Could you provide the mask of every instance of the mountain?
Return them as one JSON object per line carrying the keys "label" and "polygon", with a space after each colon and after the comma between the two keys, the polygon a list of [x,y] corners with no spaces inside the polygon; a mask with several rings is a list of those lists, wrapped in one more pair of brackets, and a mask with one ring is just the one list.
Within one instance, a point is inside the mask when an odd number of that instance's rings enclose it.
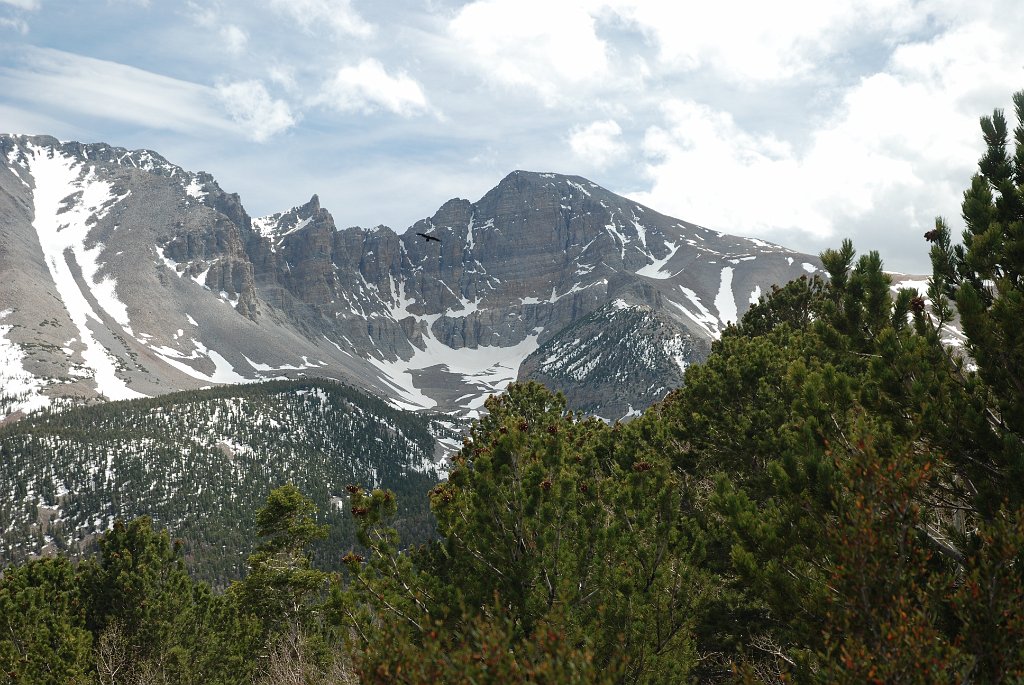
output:
{"label": "mountain", "polygon": [[352,388],[334,382],[306,380],[236,385],[36,414],[0,429],[0,490],[11,495],[0,500],[0,568],[35,554],[60,551],[78,555],[115,520],[147,515],[182,540],[187,561],[198,575],[216,583],[239,577],[255,533],[255,514],[272,488],[290,481],[313,499],[331,527],[331,535],[318,549],[323,565],[340,567],[339,555],[356,543],[347,503],[349,484],[390,488],[399,495],[398,525],[407,543],[428,540],[434,529],[425,494],[440,478],[436,452],[438,439],[451,448],[456,432],[429,415],[402,411]]}
{"label": "mountain", "polygon": [[682,385],[684,370],[692,360],[706,357],[711,348],[705,339],[684,335],[647,305],[629,305],[620,298],[575,321],[544,343],[522,363],[521,376],[536,380],[565,394],[569,405],[589,414],[634,417],[644,408],[661,399],[672,389]]}
{"label": "mountain", "polygon": [[[395,406],[475,415],[486,397],[517,378],[537,378],[568,394],[574,405],[613,420],[644,408],[679,381],[685,365],[701,361],[725,324],[736,319],[770,286],[821,268],[817,258],[757,240],[730,236],[661,214],[577,176],[515,171],[476,202],[454,198],[400,235],[385,226],[340,228],[315,194],[306,204],[266,217],[250,218],[237,195],[224,192],[209,174],[185,171],[151,151],[130,151],[101,144],[62,143],[52,138],[3,135],[0,144],[0,418],[55,404],[154,396],[171,391],[276,378],[317,377],[340,379],[389,399]],[[558,356],[599,357],[603,361],[571,365]]]}

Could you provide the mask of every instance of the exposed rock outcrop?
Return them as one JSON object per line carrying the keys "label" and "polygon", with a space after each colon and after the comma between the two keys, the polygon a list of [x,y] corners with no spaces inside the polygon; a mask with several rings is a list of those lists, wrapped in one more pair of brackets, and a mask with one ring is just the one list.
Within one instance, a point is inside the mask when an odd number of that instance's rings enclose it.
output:
{"label": "exposed rock outcrop", "polygon": [[13,360],[0,375],[23,378],[33,399],[8,404],[26,409],[60,396],[117,398],[248,379],[312,374],[344,379],[391,398],[399,405],[473,413],[487,396],[517,377],[538,378],[566,392],[573,405],[613,418],[642,408],[682,381],[681,367],[702,360],[718,332],[772,286],[818,268],[817,259],[762,242],[725,235],[660,214],[576,176],[514,171],[476,202],[454,198],[400,235],[386,226],[340,228],[316,195],[303,205],[266,217],[250,219],[237,195],[224,192],[209,174],[187,172],[152,152],[57,141],[46,137],[0,136],[0,331],[0,343]]}

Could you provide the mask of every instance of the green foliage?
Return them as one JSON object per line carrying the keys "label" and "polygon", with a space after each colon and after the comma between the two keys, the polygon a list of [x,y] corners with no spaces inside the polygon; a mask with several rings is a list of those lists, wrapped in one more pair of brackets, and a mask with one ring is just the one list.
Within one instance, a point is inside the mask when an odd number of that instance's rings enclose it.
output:
{"label": "green foliage", "polygon": [[972,540],[963,568],[963,576],[952,597],[954,613],[961,626],[956,644],[972,658],[964,671],[964,679],[979,682],[1023,682],[1024,677],[1024,610],[1021,606],[1024,588],[1024,508],[1013,511],[1003,509],[990,523],[983,523]]}
{"label": "green foliage", "polygon": [[[86,625],[95,637],[101,681],[106,677],[116,683],[116,673],[138,677],[158,677],[171,682],[184,683],[218,682],[227,666],[239,667],[243,662],[237,646],[243,645],[246,632],[237,622],[222,598],[213,596],[208,587],[191,579],[181,558],[179,545],[172,543],[167,532],[155,530],[148,518],[142,517],[125,524],[119,520],[98,542],[99,555],[79,565],[77,583],[85,596]],[[238,630],[230,638],[218,632],[229,628]]]}
{"label": "green foliage", "polygon": [[753,337],[766,334],[784,324],[795,330],[803,329],[812,322],[819,308],[826,284],[825,280],[816,274],[810,278],[803,276],[788,283],[783,286],[773,285],[767,297],[760,298],[759,302],[752,305],[744,315],[742,321],[728,327],[723,333],[723,338],[738,334]]}
{"label": "green foliage", "polygon": [[822,676],[829,683],[929,683],[942,681],[963,670],[962,657],[945,632],[943,603],[955,579],[948,565],[941,564],[921,530],[928,525],[928,516],[920,502],[933,474],[931,456],[910,451],[882,454],[875,447],[871,429],[862,424],[857,429],[853,444],[838,456],[845,487],[838,491],[837,522],[828,532],[834,554],[829,585],[834,591],[829,597]]}
{"label": "green foliage", "polygon": [[75,577],[75,569],[66,558],[35,560],[8,571],[0,579],[0,673],[6,678],[5,682],[29,685],[57,685],[91,682],[88,674],[91,664],[92,635],[85,627],[85,604]]}
{"label": "green foliage", "polygon": [[34,560],[6,570],[0,581],[0,671],[12,683],[242,683],[252,681],[255,652],[251,629],[240,618],[236,606],[189,577],[178,552],[166,532],[153,530],[150,520],[143,518],[125,524],[119,521],[98,541],[99,555],[77,566],[64,557]]}
{"label": "green foliage", "polygon": [[338,586],[332,587],[331,612],[334,624],[350,627],[356,636],[360,649],[367,649],[379,639],[379,631],[397,625],[422,639],[426,633],[426,627],[436,621],[446,619],[456,591],[448,587],[429,570],[432,553],[437,551],[435,543],[410,553],[399,554],[399,535],[391,525],[397,509],[396,498],[392,491],[376,490],[368,493],[358,486],[349,487],[351,511],[359,526],[359,540],[367,556],[350,550],[343,558],[349,573],[348,587],[344,590]]}
{"label": "green foliage", "polygon": [[256,517],[258,532],[262,539],[249,559],[249,572],[243,580],[234,584],[231,589],[244,611],[253,615],[261,622],[268,637],[275,637],[288,628],[305,623],[320,610],[319,603],[326,591],[328,574],[311,566],[310,548],[314,542],[327,536],[327,527],[316,523],[316,506],[291,483],[271,491],[264,507],[258,511]]}
{"label": "green foliage", "polygon": [[541,685],[609,685],[618,682],[619,672],[599,665],[591,651],[572,646],[557,628],[547,624],[541,625],[529,636],[524,636],[502,605],[465,617],[458,631],[453,631],[440,622],[425,626],[425,639],[420,640],[402,623],[387,623],[378,639],[372,642],[359,654],[357,668],[363,683],[373,684],[398,683],[405,685],[432,685],[436,683],[497,683]]}
{"label": "green foliage", "polygon": [[[448,482],[432,490],[432,505],[442,534],[447,539],[449,556],[467,567],[456,569],[455,574],[486,579],[481,585],[463,590],[473,604],[486,604],[495,592],[511,603],[527,631],[552,607],[566,600],[567,585],[585,584],[601,560],[595,547],[603,513],[599,466],[594,451],[581,449],[605,427],[597,421],[579,422],[564,416],[564,400],[535,384],[511,386],[504,397],[489,399],[488,414],[471,432],[469,442],[456,458]],[[570,453],[568,445],[578,448]]]}
{"label": "green foliage", "polygon": [[[1018,124],[1014,132],[1014,155],[1009,156],[1007,122],[1001,109],[980,120],[986,149],[969,189],[965,191],[962,208],[966,227],[962,235],[963,244],[953,246],[945,222],[937,221],[936,231],[926,236],[932,241],[933,285],[946,299],[955,300],[970,356],[977,366],[977,376],[983,386],[974,389],[981,395],[989,434],[980,426],[975,440],[986,448],[964,456],[982,467],[972,472],[972,481],[989,507],[999,507],[1000,493],[1024,477],[1024,330],[1020,324],[1024,317],[1024,190],[1018,180],[1024,177],[1024,90],[1013,97]],[[1020,487],[1007,490],[1013,506],[1024,504]]]}
{"label": "green foliage", "polygon": [[[954,619],[953,579],[964,573],[972,516],[998,507],[1009,485],[977,476],[986,467],[981,456],[995,444],[985,388],[941,344],[936,329],[907,291],[893,294],[877,253],[857,257],[850,242],[821,256],[830,277],[826,285],[798,283],[774,291],[716,344],[708,363],[688,373],[686,386],[669,398],[658,412],[667,417],[676,446],[675,464],[702,484],[691,508],[708,553],[704,566],[720,576],[719,595],[698,610],[697,651],[718,656],[700,661],[699,679],[728,679],[733,664],[749,676],[768,682],[782,678],[853,682],[906,680],[912,672],[924,682],[971,670],[966,666],[983,655],[962,648],[967,632]],[[914,480],[923,463],[928,465],[928,478]],[[977,482],[990,486],[983,494],[973,486]],[[862,510],[849,503],[871,501]]]}
{"label": "green foliage", "polygon": [[[355,491],[352,511],[362,522],[362,541],[371,552],[368,560],[351,553],[348,558],[354,580],[347,595],[338,601],[339,615],[356,627],[367,655],[382,638],[374,630],[404,630],[417,649],[434,649],[431,634],[441,626],[456,651],[483,649],[472,635],[494,630],[501,640],[512,639],[527,651],[551,634],[573,654],[586,655],[602,673],[621,671],[621,682],[675,682],[686,674],[695,660],[689,629],[692,606],[701,595],[696,564],[688,563],[694,547],[681,514],[682,486],[665,455],[644,445],[661,428],[641,422],[611,428],[596,419],[581,419],[565,411],[564,399],[533,383],[510,385],[505,395],[487,401],[488,414],[473,426],[447,480],[430,492],[443,541],[408,555],[397,554],[397,535],[385,526],[395,498],[389,493]],[[492,622],[481,626],[471,616],[487,612],[497,597],[502,610]]]}

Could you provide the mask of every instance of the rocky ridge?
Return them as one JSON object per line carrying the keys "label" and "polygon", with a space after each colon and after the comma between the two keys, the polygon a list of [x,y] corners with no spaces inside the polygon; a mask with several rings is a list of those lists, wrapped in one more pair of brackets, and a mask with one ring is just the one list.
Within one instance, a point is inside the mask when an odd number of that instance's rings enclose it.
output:
{"label": "rocky ridge", "polygon": [[[730,236],[661,214],[577,176],[514,171],[477,202],[454,198],[401,235],[385,226],[340,228],[315,195],[306,203],[267,217],[250,218],[237,195],[224,192],[208,174],[187,172],[152,152],[61,142],[45,137],[0,136],[0,416],[43,406],[65,396],[80,401],[153,395],[174,390],[279,377],[318,376],[342,379],[389,398],[396,406],[473,414],[488,396],[516,378],[536,378],[568,393],[574,405],[613,419],[643,408],[680,382],[684,365],[700,361],[725,324],[735,320],[770,286],[819,269],[817,258],[763,242]],[[557,359],[585,353],[605,361],[574,367]],[[417,233],[435,235],[441,242],[423,240]]]}

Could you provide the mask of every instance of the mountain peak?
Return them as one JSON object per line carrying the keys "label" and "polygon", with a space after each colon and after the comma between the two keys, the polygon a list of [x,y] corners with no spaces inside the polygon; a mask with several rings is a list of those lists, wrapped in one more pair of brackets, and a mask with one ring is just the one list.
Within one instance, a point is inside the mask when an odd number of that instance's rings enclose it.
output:
{"label": "mountain peak", "polygon": [[478,205],[493,207],[498,211],[503,213],[519,211],[524,207],[535,208],[547,206],[556,208],[561,205],[585,199],[596,192],[611,199],[617,196],[585,178],[550,172],[534,172],[517,169],[506,176],[479,201]]}
{"label": "mountain peak", "polygon": [[589,188],[601,188],[596,184],[583,176],[565,174],[554,172],[544,172],[524,170],[514,170],[503,178],[499,183],[497,187],[520,185],[525,183],[543,185],[553,183],[557,185],[583,185]]}
{"label": "mountain peak", "polygon": [[[0,265],[0,302],[6,303],[0,316],[0,388],[19,383],[36,390],[8,407],[25,411],[60,395],[117,397],[278,376],[313,375],[343,378],[390,397],[401,406],[471,413],[481,410],[484,398],[517,377],[525,359],[551,340],[582,365],[561,373],[553,346],[538,352],[536,374],[581,385],[575,401],[612,418],[647,404],[674,381],[658,361],[648,382],[623,370],[636,359],[669,359],[668,371],[699,360],[726,323],[735,320],[769,287],[818,268],[814,257],[704,229],[646,208],[579,176],[515,169],[476,202],[453,198],[403,236],[389,230],[339,229],[315,193],[306,203],[269,216],[253,217],[207,173],[184,171],[149,150],[129,151],[104,144],[61,143],[53,138],[0,137],[0,195],[0,214],[11,217],[4,231],[18,252]],[[616,326],[623,334],[602,337],[608,350],[576,345],[575,323],[584,320],[593,332]],[[625,357],[612,349],[620,339],[632,341]],[[100,321],[107,333],[100,336],[86,323]],[[638,338],[676,342],[643,346]],[[621,385],[614,401],[607,392],[613,382]],[[441,239],[427,243],[416,232]],[[0,417],[8,413],[0,396]]]}
{"label": "mountain peak", "polygon": [[32,135],[0,134],[0,150],[8,152],[13,149],[41,148],[57,151],[60,155],[80,163],[86,162],[110,168],[136,168],[152,174],[172,177],[187,174],[183,169],[175,165],[154,150],[142,149],[131,150],[113,146],[103,142],[85,143],[74,141],[62,141],[48,135]]}

